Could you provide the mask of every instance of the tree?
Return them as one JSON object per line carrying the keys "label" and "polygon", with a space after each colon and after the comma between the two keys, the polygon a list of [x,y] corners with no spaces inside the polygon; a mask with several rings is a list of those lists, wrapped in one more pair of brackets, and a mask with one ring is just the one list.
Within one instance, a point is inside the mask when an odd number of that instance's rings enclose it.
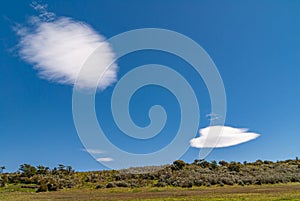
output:
{"label": "tree", "polygon": [[197,159],[196,158],[192,164],[194,165],[198,165],[201,161],[202,160]]}
{"label": "tree", "polygon": [[21,171],[22,175],[28,177],[30,177],[36,174],[37,173],[37,169],[35,167],[28,164],[24,164],[20,165],[19,171]]}
{"label": "tree", "polygon": [[65,165],[61,164],[58,165],[58,170],[62,171],[65,170]]}
{"label": "tree", "polygon": [[70,174],[74,172],[73,168],[70,166],[66,166],[66,170],[68,174]]}
{"label": "tree", "polygon": [[205,168],[209,168],[210,167],[210,163],[209,162],[205,160],[201,160],[201,162],[199,164],[200,167]]}
{"label": "tree", "polygon": [[263,164],[263,161],[261,160],[256,160],[253,164],[257,166],[259,166]]}
{"label": "tree", "polygon": [[174,170],[182,170],[183,168],[186,164],[184,161],[180,160],[177,160],[173,162],[173,164],[171,168]]}
{"label": "tree", "polygon": [[223,160],[221,160],[220,162],[219,160],[219,165],[223,166],[228,167],[229,163]]}
{"label": "tree", "polygon": [[40,165],[38,166],[37,167],[37,174],[45,174],[49,173],[50,168],[49,167],[45,167],[45,166]]}
{"label": "tree", "polygon": [[214,160],[212,161],[211,161],[210,165],[210,169],[213,170],[217,169],[218,167],[218,165],[216,161]]}
{"label": "tree", "polygon": [[1,166],[0,169],[0,173],[2,174],[6,168],[4,167],[6,166]]}
{"label": "tree", "polygon": [[228,170],[231,171],[240,172],[241,166],[241,164],[237,162],[232,161],[232,162],[229,163]]}

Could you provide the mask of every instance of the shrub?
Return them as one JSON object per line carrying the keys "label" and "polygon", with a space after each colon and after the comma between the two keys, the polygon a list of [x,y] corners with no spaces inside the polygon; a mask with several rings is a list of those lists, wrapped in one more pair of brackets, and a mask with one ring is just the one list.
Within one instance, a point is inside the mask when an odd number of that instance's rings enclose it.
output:
{"label": "shrub", "polygon": [[45,184],[47,183],[41,183],[36,192],[46,192],[48,189],[47,185]]}
{"label": "shrub", "polygon": [[183,168],[186,164],[184,161],[180,160],[176,160],[175,162],[174,160],[172,167],[171,165],[172,170],[182,170]]}
{"label": "shrub", "polygon": [[106,188],[113,188],[117,186],[112,182],[110,182],[106,184]]}
{"label": "shrub", "polygon": [[238,185],[244,186],[244,182],[241,180],[239,180],[238,183]]}
{"label": "shrub", "polygon": [[228,170],[231,171],[240,172],[241,166],[240,164],[235,162],[231,162],[228,167]]}
{"label": "shrub", "polygon": [[57,184],[53,183],[48,183],[47,186],[48,190],[51,191],[57,191],[58,187],[57,188]]}
{"label": "shrub", "polygon": [[228,162],[227,162],[223,160],[221,161],[219,161],[219,165],[227,167],[228,166]]}
{"label": "shrub", "polygon": [[215,160],[210,163],[210,167],[208,167],[212,170],[216,170],[218,167],[218,165],[216,161]]}
{"label": "shrub", "polygon": [[191,188],[193,184],[192,183],[191,181],[183,181],[180,185],[181,187],[186,188]]}
{"label": "shrub", "polygon": [[100,184],[97,184],[95,188],[95,189],[99,189],[104,187]]}
{"label": "shrub", "polygon": [[5,187],[5,185],[6,185],[4,180],[1,178],[0,179],[0,187]]}
{"label": "shrub", "polygon": [[156,187],[164,187],[168,185],[164,182],[160,181],[158,182],[152,186]]}
{"label": "shrub", "polygon": [[204,160],[202,160],[198,165],[203,168],[209,168],[210,164],[210,163]]}
{"label": "shrub", "polygon": [[116,185],[114,186],[121,187],[129,187],[129,184],[124,181],[120,181],[113,183]]}
{"label": "shrub", "polygon": [[205,183],[200,179],[196,179],[194,182],[194,185],[197,186],[201,186]]}
{"label": "shrub", "polygon": [[219,184],[222,188],[224,185],[224,183],[223,182],[219,182]]}

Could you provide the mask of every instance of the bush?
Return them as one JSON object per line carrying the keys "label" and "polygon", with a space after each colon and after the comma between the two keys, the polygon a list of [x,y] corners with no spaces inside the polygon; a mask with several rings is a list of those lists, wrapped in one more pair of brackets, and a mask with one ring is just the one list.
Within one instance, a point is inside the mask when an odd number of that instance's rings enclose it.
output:
{"label": "bush", "polygon": [[113,188],[117,186],[112,182],[110,182],[106,184],[106,188]]}
{"label": "bush", "polygon": [[0,187],[5,187],[5,185],[6,185],[4,180],[1,178],[0,179]]}
{"label": "bush", "polygon": [[117,187],[129,187],[129,184],[123,181],[119,181],[114,183]]}
{"label": "bush", "polygon": [[227,162],[223,160],[221,161],[219,161],[219,165],[226,167],[228,166],[228,162]]}
{"label": "bush", "polygon": [[23,174],[21,175],[25,177],[30,177],[36,174],[37,173],[37,169],[35,167],[28,164],[24,164],[20,165],[19,171]]}
{"label": "bush", "polygon": [[197,186],[201,186],[205,183],[200,179],[198,179],[194,181],[194,185]]}
{"label": "bush", "polygon": [[158,182],[152,186],[156,187],[164,187],[168,185],[164,182],[160,181]]}
{"label": "bush", "polygon": [[171,165],[172,170],[182,170],[183,168],[186,164],[184,161],[180,160],[176,160],[175,162],[174,160],[172,167]]}
{"label": "bush", "polygon": [[219,184],[222,188],[224,185],[224,183],[223,182],[219,182]]}
{"label": "bush", "polygon": [[41,183],[39,187],[36,192],[44,192],[48,191],[48,188],[46,184],[45,183]]}
{"label": "bush", "polygon": [[47,186],[48,190],[51,191],[57,191],[58,188],[56,184],[54,183],[48,183]]}
{"label": "bush", "polygon": [[192,183],[191,181],[186,181],[182,182],[180,186],[184,188],[191,188],[193,184]]}
{"label": "bush", "polygon": [[231,162],[228,167],[228,170],[231,171],[240,172],[241,166],[240,164],[235,162]]}
{"label": "bush", "polygon": [[210,167],[210,163],[208,161],[202,160],[198,165],[203,168],[209,168]]}
{"label": "bush", "polygon": [[238,185],[244,186],[244,182],[241,180],[239,180],[238,183]]}
{"label": "bush", "polygon": [[104,187],[100,184],[99,184],[97,185],[96,185],[95,189],[99,189]]}

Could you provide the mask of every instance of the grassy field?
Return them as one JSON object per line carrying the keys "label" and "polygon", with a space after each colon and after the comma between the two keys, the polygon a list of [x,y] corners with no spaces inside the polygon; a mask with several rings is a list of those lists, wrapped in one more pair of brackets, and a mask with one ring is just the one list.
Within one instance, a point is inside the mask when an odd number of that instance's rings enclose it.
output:
{"label": "grassy field", "polygon": [[77,200],[147,200],[185,200],[189,201],[198,200],[209,200],[218,201],[223,200],[227,201],[236,200],[247,200],[252,201],[259,200],[263,201],[272,200],[300,200],[300,183],[292,183],[288,184],[260,185],[244,186],[235,186],[213,187],[200,187],[187,189],[171,187],[159,188],[137,188],[133,189],[129,188],[100,189],[98,190],[78,189],[62,190],[55,192],[36,193],[29,189],[22,189],[17,186],[8,186],[0,189],[0,200],[7,201],[9,200],[14,201],[35,201],[40,200],[44,201],[49,200],[58,200],[62,201]]}

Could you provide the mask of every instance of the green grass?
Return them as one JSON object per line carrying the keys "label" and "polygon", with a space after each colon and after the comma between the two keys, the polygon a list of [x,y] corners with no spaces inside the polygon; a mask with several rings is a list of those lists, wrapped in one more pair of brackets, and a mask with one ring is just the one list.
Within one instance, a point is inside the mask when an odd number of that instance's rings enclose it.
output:
{"label": "green grass", "polygon": [[233,201],[237,200],[250,201],[280,201],[285,200],[296,201],[300,201],[300,183],[290,183],[288,184],[262,185],[242,186],[206,187],[194,187],[189,189],[177,188],[173,187],[157,188],[149,187],[132,189],[128,188],[101,189],[97,190],[81,189],[66,189],[55,192],[35,193],[33,189],[24,189],[17,185],[10,185],[4,188],[0,188],[0,201],[34,201],[43,200],[41,201],[54,200],[66,201],[73,200],[87,200],[91,201],[102,200],[110,200],[159,201],[200,201],[204,200],[221,201]]}
{"label": "green grass", "polygon": [[9,184],[4,187],[1,187],[0,190],[0,194],[1,192],[0,197],[2,193],[17,192],[36,192],[36,189],[24,188],[21,187],[24,186],[37,186],[35,185],[31,185],[33,184],[28,185],[27,183],[27,185],[23,184]]}

